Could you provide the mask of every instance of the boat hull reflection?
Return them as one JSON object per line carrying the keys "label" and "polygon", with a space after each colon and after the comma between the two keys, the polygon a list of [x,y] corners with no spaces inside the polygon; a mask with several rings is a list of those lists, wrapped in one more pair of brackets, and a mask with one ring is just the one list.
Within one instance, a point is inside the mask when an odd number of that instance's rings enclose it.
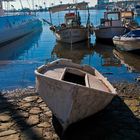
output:
{"label": "boat hull reflection", "polygon": [[113,66],[118,67],[122,66],[121,65],[119,60],[114,56],[113,52],[114,46],[102,44],[101,43],[97,43],[94,45],[94,49],[96,53],[100,55],[101,59],[101,65],[107,67]]}
{"label": "boat hull reflection", "polygon": [[140,72],[140,56],[139,55],[128,52],[124,52],[120,51],[114,49],[113,52],[116,58],[120,60],[122,65],[123,63],[125,66],[126,67],[127,67],[129,72]]}
{"label": "boat hull reflection", "polygon": [[56,55],[57,58],[65,58],[70,59],[74,62],[77,63],[81,63],[81,59],[82,61],[84,57],[88,55],[93,53],[93,45],[88,41],[85,41],[81,42],[74,44],[71,45],[69,44],[59,42],[58,41],[54,47],[53,51],[52,52],[52,57],[54,57]]}
{"label": "boat hull reflection", "polygon": [[[28,35],[23,37],[23,38],[20,39],[7,45],[4,45],[6,46],[0,48],[0,60],[2,60],[9,62],[6,60],[17,60],[22,54],[26,52],[28,53],[28,51],[30,48],[31,47],[38,42],[38,40],[42,31],[42,29],[39,30]],[[2,62],[4,61],[0,61]]]}

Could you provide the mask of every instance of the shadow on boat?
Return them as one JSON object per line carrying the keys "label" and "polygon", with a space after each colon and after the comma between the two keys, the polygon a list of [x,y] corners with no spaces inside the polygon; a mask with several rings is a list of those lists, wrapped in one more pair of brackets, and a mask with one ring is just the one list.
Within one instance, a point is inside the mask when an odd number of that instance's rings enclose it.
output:
{"label": "shadow on boat", "polygon": [[78,122],[69,126],[67,130],[63,133],[61,127],[57,124],[59,124],[56,118],[53,118],[53,124],[56,131],[62,140],[119,140],[123,139],[135,140],[139,140],[140,136],[140,121],[139,119],[135,117],[133,113],[123,101],[120,97],[116,96],[108,106],[103,110],[99,112],[92,116]]}
{"label": "shadow on boat", "polygon": [[81,60],[87,55],[92,55],[93,53],[93,45],[94,44],[90,43],[90,41],[83,41],[81,42],[72,44],[72,45],[70,44],[58,42],[56,42],[56,46],[55,44],[53,51],[52,52],[52,58],[54,57],[61,58],[65,58],[70,59],[74,62],[77,63],[81,63]]}
{"label": "shadow on boat", "polygon": [[114,48],[113,53],[118,60],[120,60],[121,64],[124,64],[127,68],[129,72],[140,72],[140,55],[129,52],[127,52],[119,51],[115,49]]}
{"label": "shadow on boat", "polygon": [[116,48],[112,45],[107,45],[100,43],[96,43],[94,46],[94,50],[98,55],[99,53],[99,55],[101,58],[101,65],[107,67],[107,66],[111,66],[120,67],[121,65],[120,60],[119,60],[115,57],[113,53],[113,49]]}
{"label": "shadow on boat", "polygon": [[18,58],[22,53],[28,52],[29,49],[34,46],[37,45],[38,41],[42,31],[42,29],[39,30],[34,32],[33,32],[13,42],[2,47],[0,47],[0,60],[14,60]]}

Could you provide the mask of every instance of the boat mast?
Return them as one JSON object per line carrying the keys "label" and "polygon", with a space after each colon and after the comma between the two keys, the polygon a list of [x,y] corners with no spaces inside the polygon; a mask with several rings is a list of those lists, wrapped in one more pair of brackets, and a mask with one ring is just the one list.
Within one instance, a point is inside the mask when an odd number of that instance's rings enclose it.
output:
{"label": "boat mast", "polygon": [[21,8],[23,9],[23,5],[21,1],[22,0],[18,0],[20,1]]}
{"label": "boat mast", "polygon": [[0,0],[0,9],[3,9],[2,2],[2,0]]}
{"label": "boat mast", "polygon": [[27,0],[28,5],[31,11],[31,7],[29,1],[29,0]]}
{"label": "boat mast", "polygon": [[34,14],[36,15],[36,11],[34,11],[35,7],[34,9],[34,0],[30,1],[32,2],[32,11],[35,12]]}
{"label": "boat mast", "polygon": [[90,17],[89,6],[87,4],[88,16],[87,21],[88,33],[88,38],[90,39],[91,32],[90,31],[90,25],[91,27],[90,23],[91,25],[90,21]]}
{"label": "boat mast", "polygon": [[2,4],[2,0],[0,0],[0,16],[4,15],[3,5]]}
{"label": "boat mast", "polygon": [[[59,11],[58,13],[58,20],[60,26],[60,20]],[[62,1],[59,0],[60,4],[61,5],[62,5]]]}
{"label": "boat mast", "polygon": [[[53,25],[52,21],[52,17],[50,9],[49,11],[50,21],[51,25]],[[53,3],[51,3],[51,6],[53,6]]]}

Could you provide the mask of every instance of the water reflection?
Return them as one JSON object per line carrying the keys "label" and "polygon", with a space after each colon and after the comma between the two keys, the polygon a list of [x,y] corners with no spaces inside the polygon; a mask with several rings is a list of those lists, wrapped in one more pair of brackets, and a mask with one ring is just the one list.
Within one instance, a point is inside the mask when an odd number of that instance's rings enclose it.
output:
{"label": "water reflection", "polygon": [[82,42],[70,45],[71,44],[67,44],[58,42],[57,41],[52,52],[52,57],[63,58],[71,59],[73,62],[77,63],[81,63],[81,62],[85,56],[93,54],[93,43],[92,45],[89,41],[86,41]]}
{"label": "water reflection", "polygon": [[[34,33],[24,37],[8,45],[1,48],[0,49],[0,89],[9,89],[29,86],[30,85],[34,85],[35,81],[34,74],[34,69],[49,60],[53,60],[53,56],[56,59],[61,57],[71,59],[77,63],[86,64],[90,65],[94,67],[98,70],[111,81],[129,81],[133,82],[136,77],[140,74],[133,72],[132,73],[128,72],[127,66],[121,63],[119,59],[115,57],[113,51],[114,47],[102,44],[96,44],[94,45],[88,42],[84,42],[72,45],[72,47],[69,45],[60,43],[56,43],[53,34],[49,29],[49,27],[46,23],[43,27],[43,31],[40,36],[40,33]],[[100,10],[90,10],[91,18],[94,25],[98,25],[101,17],[102,17],[104,11]],[[49,19],[49,13],[40,12],[42,13],[38,13],[40,18]],[[57,13],[53,18],[56,25],[58,22]],[[137,63],[134,69],[138,69],[139,65],[138,63],[140,59],[137,56]],[[95,36],[91,36],[91,42],[95,44]],[[64,19],[65,10],[63,13],[59,15],[62,20]],[[85,11],[80,11],[80,13],[84,20],[84,15]],[[132,66],[136,64],[130,64],[130,62],[124,62]],[[135,57],[131,59],[136,59]],[[140,18],[137,18],[138,21]],[[127,60],[132,61],[133,60]]]}
{"label": "water reflection", "polygon": [[117,59],[118,59],[122,62],[120,63],[125,65],[125,67],[127,67],[129,72],[140,72],[140,56],[138,54],[134,54],[129,52],[125,52],[119,51],[114,49],[113,52],[113,53]]}
{"label": "water reflection", "polygon": [[0,90],[3,89],[11,89],[27,87],[27,86],[35,84],[34,83],[34,69],[39,65],[41,65],[40,62],[39,63],[37,59],[33,60],[34,56],[34,52],[37,50],[39,38],[40,38],[41,31],[39,31],[30,34],[18,40],[0,48],[0,80],[3,82],[0,82]]}
{"label": "water reflection", "polygon": [[40,36],[41,32],[41,30],[40,30],[36,32],[34,32],[22,38],[11,43],[0,48],[0,60],[14,60],[21,59],[18,57],[22,55],[20,54],[27,53],[28,53],[28,50],[32,47],[38,46],[38,40]]}
{"label": "water reflection", "polygon": [[101,65],[106,67],[111,66],[120,67],[121,65],[120,61],[114,56],[113,52],[114,46],[102,44],[100,43],[96,43],[94,46],[94,51],[98,54],[99,54],[100,59],[101,57]]}

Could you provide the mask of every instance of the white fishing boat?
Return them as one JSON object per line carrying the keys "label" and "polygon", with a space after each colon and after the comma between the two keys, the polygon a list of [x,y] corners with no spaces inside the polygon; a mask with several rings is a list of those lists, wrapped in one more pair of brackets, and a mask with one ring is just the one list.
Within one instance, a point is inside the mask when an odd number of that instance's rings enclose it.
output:
{"label": "white fishing boat", "polygon": [[9,43],[10,42],[22,37],[30,33],[38,30],[42,28],[42,23],[39,19],[38,17],[33,14],[29,13],[28,14],[26,13],[25,15],[25,13],[18,15],[13,15],[15,14],[9,15],[5,15],[4,12],[2,4],[2,1],[10,1],[8,0],[1,0],[0,3],[0,29],[1,27],[0,32],[0,46],[2,46]]}
{"label": "white fishing boat", "polygon": [[[50,29],[52,30],[56,37],[56,40],[61,42],[70,43],[74,43],[89,39],[90,37],[90,18],[88,7],[88,3],[84,2],[80,2],[82,3],[68,4],[63,4],[51,7],[49,9],[50,14],[53,13],[63,11],[68,11],[65,15],[64,19],[64,23],[58,25],[53,25],[52,20],[51,18],[50,22],[51,21],[50,25],[51,25]],[[81,24],[81,18],[78,10],[87,10],[88,12],[87,21],[86,26]]]}
{"label": "white fishing boat", "polygon": [[140,30],[139,28],[134,30],[133,30],[122,36],[116,36],[113,38],[113,42],[115,46],[119,49],[123,51],[131,51],[140,50]]}
{"label": "white fishing boat", "polygon": [[80,120],[96,113],[106,107],[111,101],[113,97],[117,94],[116,91],[106,78],[98,72],[95,68],[85,65],[81,65],[73,63],[71,60],[65,59],[59,59],[57,60],[42,66],[35,70],[36,78],[36,87],[38,92],[43,99],[44,101],[49,107],[51,109],[53,114],[57,117],[64,130],[71,124]]}
{"label": "white fishing boat", "polygon": [[101,18],[101,22],[99,26],[95,27],[94,31],[95,31],[96,40],[103,41],[107,41],[112,42],[113,37],[116,36],[122,35],[126,33],[128,30],[128,28],[126,28],[126,25],[128,25],[130,21],[133,17],[133,13],[130,11],[108,11],[104,13],[104,17],[102,20]]}

